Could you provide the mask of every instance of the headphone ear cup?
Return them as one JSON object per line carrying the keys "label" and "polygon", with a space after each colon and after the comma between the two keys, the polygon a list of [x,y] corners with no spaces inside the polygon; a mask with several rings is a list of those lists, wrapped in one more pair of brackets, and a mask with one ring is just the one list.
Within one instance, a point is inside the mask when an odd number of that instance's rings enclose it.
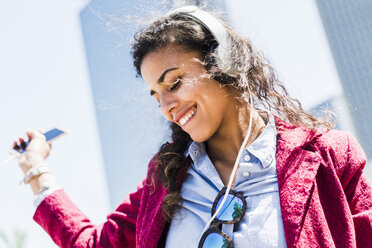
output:
{"label": "headphone ear cup", "polygon": [[211,79],[212,78],[222,84],[231,84],[235,82],[237,78],[227,75],[229,74],[224,73],[223,74],[217,64],[215,56],[218,56],[217,49],[218,45],[219,44],[215,43],[210,46],[210,47],[207,52],[205,58],[205,66],[207,70],[211,75]]}

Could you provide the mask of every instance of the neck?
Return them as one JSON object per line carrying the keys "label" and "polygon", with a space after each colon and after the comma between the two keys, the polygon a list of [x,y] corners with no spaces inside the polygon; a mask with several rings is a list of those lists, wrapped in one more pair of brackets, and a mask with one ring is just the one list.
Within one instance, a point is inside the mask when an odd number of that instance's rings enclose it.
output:
{"label": "neck", "polygon": [[235,161],[245,137],[247,135],[250,115],[252,114],[252,120],[250,136],[247,143],[246,147],[253,143],[262,132],[265,126],[265,122],[258,113],[257,111],[253,110],[251,111],[246,108],[243,108],[238,111],[237,120],[232,121],[232,124],[228,125],[225,130],[221,130],[212,137],[207,141],[207,151],[210,158],[216,168],[219,167],[229,168],[232,169],[234,165]]}

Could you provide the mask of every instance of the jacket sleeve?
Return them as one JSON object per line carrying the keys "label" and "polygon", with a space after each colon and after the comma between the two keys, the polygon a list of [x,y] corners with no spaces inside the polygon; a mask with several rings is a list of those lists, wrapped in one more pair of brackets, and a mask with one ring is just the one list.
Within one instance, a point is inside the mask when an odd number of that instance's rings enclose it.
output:
{"label": "jacket sleeve", "polygon": [[34,215],[34,219],[50,236],[57,245],[62,248],[94,248],[105,248],[110,247],[115,248],[124,247],[135,248],[136,222],[144,184],[142,182],[135,193],[130,194],[118,208],[112,213],[108,215],[105,223],[98,225],[93,225],[90,221],[76,206],[65,193],[62,189],[54,192],[43,200],[36,210]]}
{"label": "jacket sleeve", "polygon": [[364,152],[356,140],[352,135],[348,134],[348,138],[349,144],[347,156],[347,162],[346,167],[342,175],[341,182],[344,187],[344,191],[346,195],[353,218],[355,228],[357,243],[357,247],[372,247],[372,190],[371,185],[362,170],[366,163],[366,158]]}

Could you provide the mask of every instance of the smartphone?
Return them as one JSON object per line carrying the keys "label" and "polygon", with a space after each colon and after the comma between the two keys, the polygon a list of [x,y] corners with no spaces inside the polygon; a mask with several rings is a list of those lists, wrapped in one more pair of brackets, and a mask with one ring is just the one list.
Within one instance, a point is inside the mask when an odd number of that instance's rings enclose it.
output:
{"label": "smartphone", "polygon": [[[46,141],[51,141],[57,138],[62,136],[64,134],[69,133],[69,132],[61,128],[54,128],[44,133],[45,138],[46,136]],[[13,155],[19,155],[24,153],[25,151],[26,153],[26,149],[30,141],[26,141],[24,145],[18,145],[18,146],[13,148],[10,152]]]}

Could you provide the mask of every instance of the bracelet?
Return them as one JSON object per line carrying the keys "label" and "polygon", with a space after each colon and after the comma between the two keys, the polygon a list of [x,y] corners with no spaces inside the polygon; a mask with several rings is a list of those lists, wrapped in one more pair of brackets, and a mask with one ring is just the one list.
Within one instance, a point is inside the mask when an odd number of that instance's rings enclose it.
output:
{"label": "bracelet", "polygon": [[29,183],[31,180],[32,179],[43,174],[51,172],[50,171],[50,170],[45,163],[44,163],[32,168],[26,172],[25,177],[20,182],[20,184],[24,183],[25,184]]}

